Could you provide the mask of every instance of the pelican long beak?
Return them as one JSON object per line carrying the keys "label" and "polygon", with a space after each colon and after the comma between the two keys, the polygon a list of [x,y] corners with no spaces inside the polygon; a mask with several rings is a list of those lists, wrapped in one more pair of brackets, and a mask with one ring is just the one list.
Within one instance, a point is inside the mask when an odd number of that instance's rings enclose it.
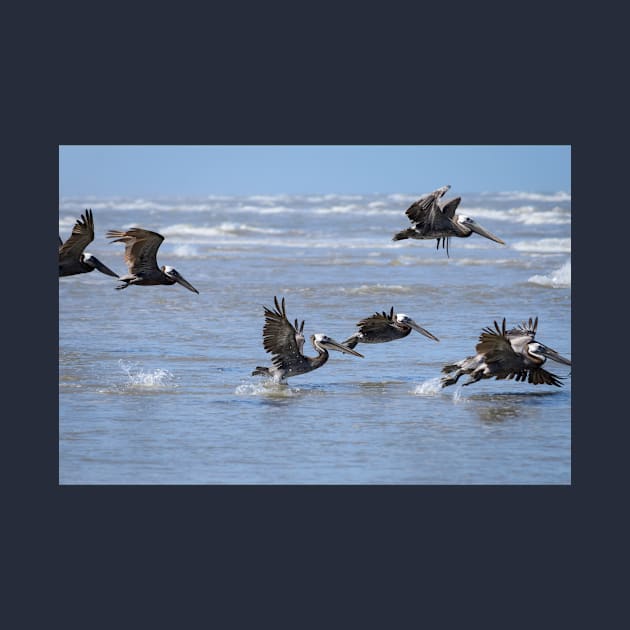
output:
{"label": "pelican long beak", "polygon": [[100,261],[93,256],[92,255],[90,262],[94,267],[94,268],[103,273],[112,277],[119,278],[119,276]]}
{"label": "pelican long beak", "polygon": [[178,276],[173,278],[180,284],[192,292],[199,294],[199,291],[180,275],[176,275]]}
{"label": "pelican long beak", "polygon": [[431,333],[417,324],[414,320],[408,320],[406,323],[413,329],[419,333],[439,343],[439,339]]}
{"label": "pelican long beak", "polygon": [[320,345],[324,346],[326,349],[339,351],[340,352],[353,355],[359,357],[364,358],[364,356],[358,352],[334,340],[329,338],[326,342],[320,342]]}
{"label": "pelican long beak", "polygon": [[548,347],[545,347],[539,351],[547,358],[562,364],[570,366],[572,365],[572,361],[568,359],[559,354],[558,352]]}
{"label": "pelican long beak", "polygon": [[506,245],[504,241],[491,233],[487,230],[475,222],[474,224],[472,222],[466,225],[473,231],[478,234],[498,243]]}

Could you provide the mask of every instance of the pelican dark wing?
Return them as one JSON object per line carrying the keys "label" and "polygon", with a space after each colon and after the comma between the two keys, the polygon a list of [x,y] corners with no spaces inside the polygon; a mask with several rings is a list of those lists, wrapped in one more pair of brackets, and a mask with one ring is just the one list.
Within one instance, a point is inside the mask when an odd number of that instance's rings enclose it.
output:
{"label": "pelican dark wing", "polygon": [[130,273],[120,278],[123,284],[116,289],[123,289],[132,284],[141,286],[156,285],[171,285],[178,283],[192,292],[199,293],[177,270],[170,266],[157,267],[157,251],[165,237],[155,232],[140,228],[132,228],[126,231],[112,230],[107,231],[107,237],[113,239],[111,242],[123,242],[125,246],[124,258]]}
{"label": "pelican dark wing", "polygon": [[[541,384],[546,384],[561,387],[560,377],[540,367],[532,367],[524,371],[527,375],[527,381],[532,384],[536,385]],[[526,380],[524,375],[519,378],[515,380]]]}
{"label": "pelican dark wing", "polygon": [[372,315],[359,321],[357,325],[359,328],[359,332],[366,334],[373,334],[380,335],[389,328],[393,327],[395,322],[394,317],[394,308],[392,307],[389,313],[384,312],[380,313],[375,313]]}
{"label": "pelican dark wing", "polygon": [[534,339],[539,318],[525,322],[507,331],[504,317],[500,327],[496,320],[493,327],[487,327],[483,329],[475,349],[477,354],[453,364],[445,365],[441,370],[447,374],[454,372],[453,376],[441,378],[443,386],[454,384],[465,373],[471,377],[464,385],[468,385],[484,378],[509,379],[528,382],[535,385],[542,384],[561,386],[559,377],[541,368],[547,358],[569,365],[572,362]]}
{"label": "pelican dark wing", "polygon": [[277,381],[283,381],[287,378],[309,372],[322,366],[329,360],[329,349],[363,358],[361,354],[341,344],[324,334],[319,333],[311,335],[310,339],[318,354],[315,358],[303,355],[304,337],[303,333],[304,321],[299,324],[297,318],[294,325],[290,323],[287,317],[284,297],[281,302],[274,296],[275,311],[264,306],[265,322],[263,328],[263,345],[265,350],[272,354],[273,367],[257,366],[251,375],[264,375],[273,377]]}
{"label": "pelican dark wing", "polygon": [[442,213],[447,217],[452,220],[454,220],[455,212],[461,201],[461,197],[456,197],[445,204],[441,209]]}
{"label": "pelican dark wing", "polygon": [[446,185],[422,197],[416,201],[406,210],[406,214],[412,222],[423,223],[433,214],[440,211],[437,200],[445,194],[450,189],[450,185]]}
{"label": "pelican dark wing", "polygon": [[298,328],[298,321],[295,319],[295,325],[291,324],[286,315],[285,298],[279,303],[277,297],[274,296],[275,311],[264,306],[265,322],[263,329],[263,346],[266,351],[272,354],[272,362],[276,368],[286,368],[302,362],[306,362],[306,358],[302,353],[305,339],[303,334],[304,320]]}
{"label": "pelican dark wing", "polygon": [[394,313],[394,306],[388,313],[384,311],[380,313],[376,313],[359,321],[357,324],[359,330],[352,335],[342,343],[345,347],[353,348],[359,343],[366,343],[370,344],[388,342],[406,337],[414,330],[427,337],[436,341],[440,341],[437,337],[416,323],[412,318],[405,314],[401,313]]}
{"label": "pelican dark wing", "polygon": [[412,223],[412,227],[398,232],[393,236],[392,240],[396,241],[408,239],[436,239],[438,250],[441,244],[449,257],[449,243],[451,237],[467,238],[476,233],[501,244],[505,244],[504,241],[489,232],[470,217],[456,214],[457,209],[461,201],[461,197],[457,197],[440,206],[438,201],[451,186],[445,186],[418,200],[407,209],[406,214]]}
{"label": "pelican dark wing", "polygon": [[519,356],[514,350],[507,335],[504,317],[501,328],[496,321],[494,322],[495,330],[489,327],[484,328],[475,349],[478,355],[484,355],[485,363],[489,364],[494,363],[500,364],[503,369],[511,370],[515,367],[522,369],[522,364]]}
{"label": "pelican dark wing", "polygon": [[533,340],[535,336],[537,328],[538,322],[538,316],[533,321],[530,317],[528,321],[524,321],[520,324],[511,329],[505,333],[509,336],[526,336]]}
{"label": "pelican dark wing", "polygon": [[83,250],[94,240],[94,223],[91,209],[87,209],[80,219],[76,221],[69,239],[64,243],[59,235],[59,277],[69,276],[91,272],[95,269],[107,275],[118,278],[117,274],[101,262],[97,257]]}
{"label": "pelican dark wing", "polygon": [[450,186],[445,186],[418,200],[407,209],[406,214],[413,224],[412,228],[398,232],[392,240],[401,240],[409,238],[416,239],[437,239],[437,247],[446,245],[448,256],[448,239],[452,236],[464,237],[469,235],[469,231],[459,225],[455,217],[455,211],[461,201],[461,197],[454,198],[441,208],[437,200],[443,196]]}
{"label": "pelican dark wing", "polygon": [[357,323],[358,331],[353,334],[341,343],[345,346],[351,348],[355,348],[358,343],[379,343],[391,341],[407,336],[411,331],[411,327],[398,325],[394,313],[394,308],[392,307],[389,314],[384,311],[381,313],[375,313],[368,317],[361,320]]}
{"label": "pelican dark wing", "polygon": [[137,275],[141,275],[158,270],[157,257],[157,251],[164,239],[164,237],[158,233],[140,228],[132,228],[126,231],[109,230],[106,237],[114,239],[110,242],[123,242],[125,246],[124,258],[130,274]]}
{"label": "pelican dark wing", "polygon": [[76,221],[71,234],[65,243],[60,244],[59,251],[60,260],[78,260],[88,244],[94,240],[94,223],[91,209],[87,209],[80,219]]}

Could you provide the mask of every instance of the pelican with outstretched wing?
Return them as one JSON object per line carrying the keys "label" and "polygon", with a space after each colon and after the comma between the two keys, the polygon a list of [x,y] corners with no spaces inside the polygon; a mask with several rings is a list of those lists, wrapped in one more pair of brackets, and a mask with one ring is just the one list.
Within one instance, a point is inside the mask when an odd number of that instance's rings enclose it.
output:
{"label": "pelican with outstretched wing", "polygon": [[284,297],[280,303],[274,295],[275,310],[264,307],[265,322],[263,328],[263,344],[265,351],[272,354],[272,367],[257,366],[251,375],[263,375],[272,377],[276,382],[281,382],[290,377],[307,373],[324,365],[329,360],[329,350],[333,350],[363,358],[361,354],[324,334],[318,333],[310,336],[312,344],[318,354],[314,357],[310,357],[303,354],[305,338],[303,333],[304,321],[299,324],[297,318],[293,325],[287,318]]}
{"label": "pelican with outstretched wing", "polygon": [[[437,239],[437,248],[442,244],[442,248],[446,247],[447,255],[449,255],[449,239],[453,237],[466,238],[475,233],[501,244],[506,244],[503,240],[496,236],[480,225],[473,219],[467,215],[459,214],[455,212],[461,201],[461,197],[456,197],[440,207],[438,200],[451,186],[441,188],[427,196],[422,198],[413,204],[407,209],[406,214],[413,226],[395,234],[392,240],[396,241],[407,239]],[[425,201],[428,197],[434,201],[429,204]]]}
{"label": "pelican with outstretched wing", "polygon": [[475,349],[477,354],[455,363],[446,365],[442,368],[442,372],[450,376],[442,376],[441,383],[443,387],[455,384],[462,375],[467,374],[470,379],[463,385],[469,385],[483,379],[493,378],[500,379],[514,379],[518,381],[526,381],[534,385],[545,384],[561,387],[560,377],[542,368],[547,359],[571,366],[571,361],[535,339],[538,318],[524,322],[520,325],[507,331],[504,317],[501,328],[495,320],[493,329],[489,327],[484,328]]}
{"label": "pelican with outstretched wing", "polygon": [[415,322],[412,318],[403,313],[394,313],[393,305],[390,312],[375,313],[369,317],[362,319],[357,323],[358,331],[341,343],[348,347],[353,348],[359,343],[380,343],[392,341],[406,337],[414,330],[423,335],[435,341],[439,341],[438,338]]}
{"label": "pelican with outstretched wing", "polygon": [[91,272],[95,269],[107,275],[117,278],[120,277],[105,265],[93,255],[84,251],[88,244],[94,240],[94,222],[91,208],[86,210],[76,222],[70,236],[64,243],[59,235],[59,277]]}
{"label": "pelican with outstretched wing", "polygon": [[158,267],[156,255],[164,237],[155,232],[140,228],[132,228],[126,231],[111,230],[107,231],[107,237],[113,239],[111,242],[123,242],[125,246],[124,258],[128,268],[128,274],[118,278],[124,283],[116,289],[123,289],[130,285],[171,285],[178,283],[189,290],[198,294],[198,290],[189,283],[177,270],[170,266]]}

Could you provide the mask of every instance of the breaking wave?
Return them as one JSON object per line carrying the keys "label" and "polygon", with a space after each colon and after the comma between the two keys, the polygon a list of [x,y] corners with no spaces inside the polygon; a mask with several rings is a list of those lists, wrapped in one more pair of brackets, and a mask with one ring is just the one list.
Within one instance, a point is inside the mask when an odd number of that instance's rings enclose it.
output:
{"label": "breaking wave", "polygon": [[543,253],[571,253],[571,238],[544,238],[534,240],[520,241],[512,244],[512,248],[519,251]]}
{"label": "breaking wave", "polygon": [[571,223],[571,215],[570,210],[563,208],[557,206],[548,210],[538,208],[530,205],[506,209],[491,209],[484,207],[461,207],[460,212],[464,214],[468,213],[475,219],[491,219],[501,221],[508,221],[528,225],[562,225]]}
{"label": "breaking wave", "polygon": [[384,293],[407,293],[411,292],[411,288],[400,285],[389,285],[378,284],[374,285],[362,285],[358,287],[350,288],[342,288],[341,291],[350,295],[368,295]]}
{"label": "breaking wave", "polygon": [[207,227],[201,227],[188,224],[176,224],[162,228],[161,233],[166,236],[172,236],[197,237],[204,238],[230,235],[234,236],[259,234],[266,235],[294,235],[303,234],[302,230],[286,230],[275,228],[265,228],[241,223],[223,222],[215,226]]}
{"label": "breaking wave", "polygon": [[571,288],[571,263],[570,259],[566,262],[558,269],[552,272],[548,275],[535,275],[529,278],[528,281],[529,282],[543,286],[554,288]]}
{"label": "breaking wave", "polygon": [[527,201],[550,202],[571,202],[571,193],[564,191],[560,191],[553,193],[537,193],[521,191],[503,191],[505,192],[493,193],[490,196],[496,199],[505,200],[518,200]]}

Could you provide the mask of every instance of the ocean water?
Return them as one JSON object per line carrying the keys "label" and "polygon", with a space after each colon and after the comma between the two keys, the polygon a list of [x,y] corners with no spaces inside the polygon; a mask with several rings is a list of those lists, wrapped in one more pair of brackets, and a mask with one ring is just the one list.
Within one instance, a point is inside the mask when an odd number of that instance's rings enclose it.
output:
{"label": "ocean water", "polygon": [[[96,272],[59,279],[59,484],[571,484],[571,368],[548,361],[545,368],[564,378],[562,388],[496,380],[439,388],[441,366],[473,354],[481,329],[505,317],[509,326],[538,315],[538,340],[571,358],[571,194],[514,192],[462,193],[460,209],[506,242],[504,246],[478,236],[451,240],[449,257],[431,241],[391,241],[393,233],[409,226],[404,211],[420,194],[210,196],[205,198],[133,199],[63,198],[60,203],[59,232],[64,241],[85,207],[93,210],[97,237],[86,249],[122,276],[125,272],[122,243],[108,243],[105,231],[139,226],[159,232],[166,237],[158,252],[158,263],[172,265],[201,292],[197,295],[180,286],[132,287],[117,292],[117,279]],[[285,297],[288,318],[305,320],[306,354],[315,355],[308,336],[320,332],[342,341],[356,330],[356,322],[378,310],[405,312],[440,339],[439,344],[416,333],[392,343],[356,346],[364,359],[333,352],[324,367],[279,385],[250,374],[257,365],[271,365],[262,345],[263,305],[273,306],[273,296]]]}

